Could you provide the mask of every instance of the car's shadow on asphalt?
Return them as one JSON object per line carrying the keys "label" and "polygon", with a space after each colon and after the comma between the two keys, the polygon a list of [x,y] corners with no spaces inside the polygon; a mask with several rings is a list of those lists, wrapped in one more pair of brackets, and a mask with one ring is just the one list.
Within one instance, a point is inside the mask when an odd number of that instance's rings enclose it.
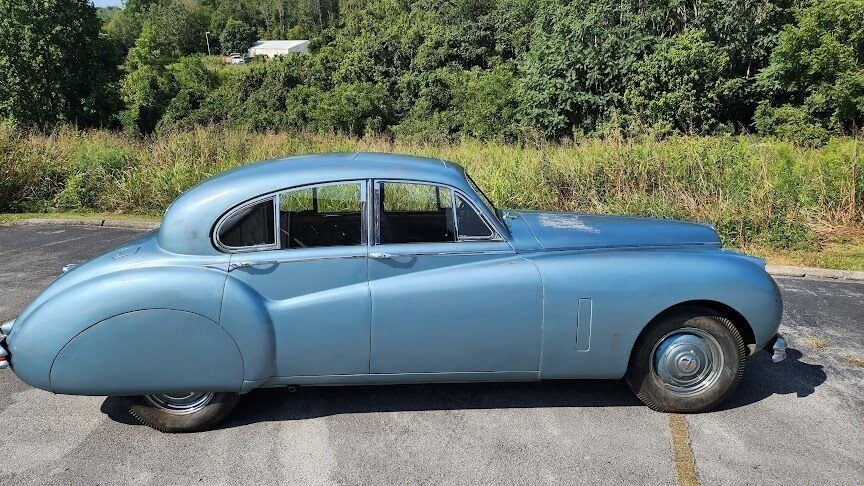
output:
{"label": "car's shadow on asphalt", "polygon": [[827,380],[827,375],[821,364],[811,364],[800,361],[803,355],[799,350],[790,347],[787,351],[787,359],[780,363],[772,363],[770,354],[763,352],[759,352],[748,358],[744,374],[740,384],[729,398],[715,410],[719,411],[737,408],[761,401],[773,395],[791,395],[798,398],[806,397],[815,392],[816,388]]}
{"label": "car's shadow on asphalt", "polygon": [[[236,409],[218,428],[231,428],[261,422],[300,420],[333,415],[384,412],[530,408],[639,406],[640,402],[632,394],[624,381],[578,380],[558,380],[545,382],[513,383],[481,383],[369,386],[313,387],[301,388],[295,393],[283,388],[258,389],[242,397]],[[740,385],[719,410],[738,408],[758,402],[775,394],[803,397],[809,395],[827,379],[821,365],[812,365],[799,361],[802,355],[799,351],[790,348],[787,360],[779,364],[772,363],[767,353],[759,353],[748,359],[746,371]],[[129,425],[137,424],[117,398],[108,396],[100,409],[111,419]]]}

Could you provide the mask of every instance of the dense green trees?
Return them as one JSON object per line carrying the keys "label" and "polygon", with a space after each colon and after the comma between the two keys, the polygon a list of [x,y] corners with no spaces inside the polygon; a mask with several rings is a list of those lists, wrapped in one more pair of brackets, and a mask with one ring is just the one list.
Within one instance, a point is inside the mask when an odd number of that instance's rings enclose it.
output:
{"label": "dense green trees", "polygon": [[[864,122],[864,0],[446,0],[129,0],[122,11],[103,12],[105,37],[98,37],[99,22],[80,0],[49,0],[78,7],[64,10],[62,21],[89,25],[89,41],[75,40],[48,52],[76,59],[89,59],[85,86],[67,97],[51,80],[17,74],[41,59],[18,61],[26,54],[17,37],[3,36],[12,29],[46,32],[42,17],[25,18],[13,7],[27,0],[2,3],[9,12],[2,20],[0,64],[18,67],[0,71],[0,75],[20,79],[0,88],[0,115],[23,124],[41,125],[65,121],[91,124],[117,120],[130,130],[142,133],[210,123],[237,125],[259,130],[289,129],[344,132],[349,134],[388,133],[423,140],[445,140],[466,136],[500,140],[572,137],[611,130],[632,134],[759,132],[818,144],[831,134],[857,132]],[[311,38],[312,52],[245,66],[229,66],[204,58],[207,31],[213,53],[242,52],[256,39]],[[92,56],[97,43],[105,53],[112,44],[121,50],[123,79],[117,83],[117,58]],[[30,85],[46,102],[30,103],[10,90]],[[111,92],[122,94],[122,106],[111,106]],[[73,99],[79,112],[61,104]],[[54,74],[64,60],[46,68]],[[23,19],[15,26],[6,17]]]}
{"label": "dense green trees", "polygon": [[242,21],[234,19],[229,19],[223,28],[219,37],[219,43],[224,51],[230,53],[245,53],[249,48],[257,39],[257,33],[254,28]]}
{"label": "dense green trees", "polygon": [[729,62],[729,56],[709,40],[704,30],[686,30],[681,33],[659,42],[654,51],[640,62],[625,94],[625,104],[634,116],[634,122],[645,124],[653,130],[664,134],[675,130],[687,133],[705,133],[716,129],[719,122],[719,109],[724,93],[724,75]]}
{"label": "dense green trees", "polygon": [[6,119],[14,124],[45,127],[61,123],[70,123],[86,126],[110,125],[117,108],[116,80],[119,74],[116,67],[121,55],[114,43],[100,34],[100,21],[92,4],[87,0],[13,0],[0,2],[0,119]]}
{"label": "dense green trees", "polygon": [[819,0],[798,11],[795,23],[786,27],[771,55],[770,65],[758,76],[767,96],[758,113],[757,122],[763,131],[784,135],[799,130],[808,133],[811,139],[818,138],[820,132],[856,130],[864,125],[864,0]]}

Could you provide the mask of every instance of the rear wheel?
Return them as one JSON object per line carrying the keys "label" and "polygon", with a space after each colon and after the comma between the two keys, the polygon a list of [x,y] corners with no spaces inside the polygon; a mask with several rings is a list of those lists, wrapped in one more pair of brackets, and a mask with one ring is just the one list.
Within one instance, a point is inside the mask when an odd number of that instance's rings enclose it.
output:
{"label": "rear wheel", "polygon": [[631,357],[626,379],[630,387],[640,400],[654,410],[665,412],[693,413],[710,410],[725,400],[738,384],[743,373],[745,361],[745,351],[743,339],[732,322],[709,309],[691,308],[667,317],[646,330],[637,342]]}
{"label": "rear wheel", "polygon": [[163,432],[192,432],[204,430],[210,428],[225,418],[233,409],[237,402],[239,395],[235,393],[197,392],[184,392],[180,393],[159,394],[127,397],[122,397],[128,408],[131,415],[142,424]]}

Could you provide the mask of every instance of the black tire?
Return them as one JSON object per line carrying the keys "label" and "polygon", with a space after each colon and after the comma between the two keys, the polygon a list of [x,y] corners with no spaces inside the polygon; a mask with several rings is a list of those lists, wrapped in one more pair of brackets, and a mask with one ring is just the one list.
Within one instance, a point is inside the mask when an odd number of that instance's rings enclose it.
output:
{"label": "black tire", "polygon": [[[711,410],[725,400],[733,391],[741,379],[744,369],[746,356],[744,343],[741,335],[730,320],[716,312],[705,308],[688,308],[664,318],[644,331],[635,345],[625,378],[633,393],[651,409],[662,412],[689,413],[697,413]],[[715,340],[723,359],[723,364],[714,368],[720,370],[704,389],[699,389],[684,397],[685,392],[674,392],[673,387],[666,384],[654,368],[652,355],[662,340],[677,330],[691,328],[708,335]]]}
{"label": "black tire", "polygon": [[209,429],[227,417],[236,405],[240,395],[235,393],[213,393],[209,401],[194,411],[183,413],[179,413],[157,405],[158,401],[146,396],[134,396],[120,397],[126,405],[131,415],[140,423],[162,432],[172,433],[195,432]]}

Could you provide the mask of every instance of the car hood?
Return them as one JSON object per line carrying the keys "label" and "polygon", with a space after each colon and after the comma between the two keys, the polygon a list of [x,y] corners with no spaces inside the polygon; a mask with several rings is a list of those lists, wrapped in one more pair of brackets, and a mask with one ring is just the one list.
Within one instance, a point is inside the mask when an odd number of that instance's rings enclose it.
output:
{"label": "car hood", "polygon": [[514,227],[523,225],[523,231],[527,229],[542,249],[553,250],[655,246],[661,247],[705,245],[715,247],[720,247],[720,240],[715,230],[707,224],[647,218],[582,214],[575,213],[523,211],[506,210],[504,219],[515,235],[520,232]]}

